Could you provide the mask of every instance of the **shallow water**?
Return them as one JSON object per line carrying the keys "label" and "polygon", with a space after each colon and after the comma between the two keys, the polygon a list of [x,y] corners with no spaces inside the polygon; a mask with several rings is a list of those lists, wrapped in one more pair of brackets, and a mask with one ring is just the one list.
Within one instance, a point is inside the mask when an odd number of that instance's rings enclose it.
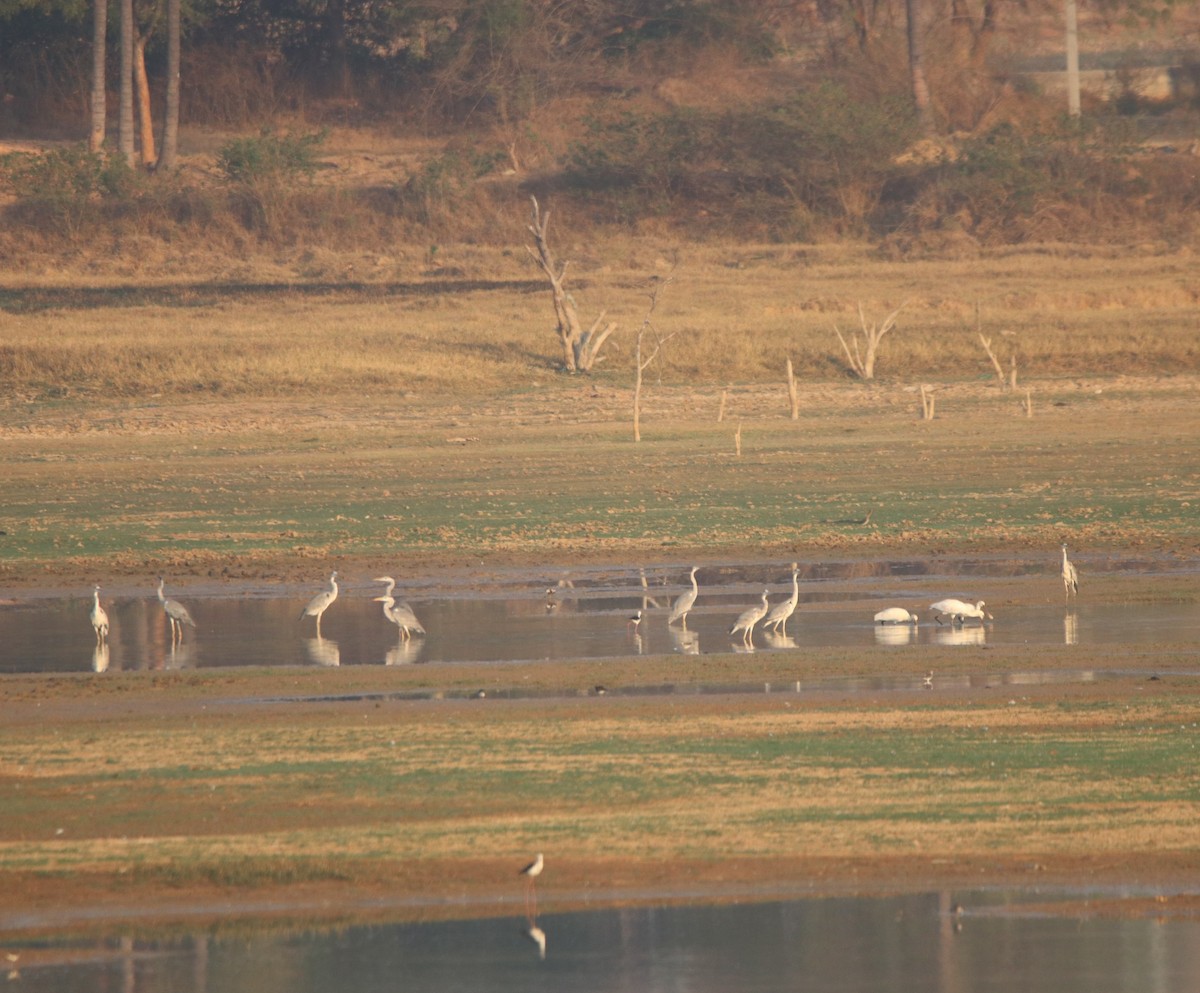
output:
{"label": "shallow water", "polygon": [[[988,605],[997,617],[986,624],[938,624],[928,611],[929,602],[944,595],[971,596],[972,585],[997,576],[1024,575],[1031,567],[1019,560],[972,560],[980,580],[964,579],[958,569],[945,570],[945,593],[927,593],[928,571],[916,587],[911,576],[928,563],[893,562],[847,564],[840,574],[827,563],[802,582],[798,609],[779,636],[757,629],[749,648],[727,633],[734,619],[769,587],[772,605],[790,595],[789,565],[707,568],[696,606],[683,625],[666,623],[669,604],[682,589],[679,569],[645,582],[637,570],[608,570],[577,574],[568,585],[547,587],[525,576],[499,578],[491,589],[448,583],[445,588],[415,587],[396,593],[410,602],[428,633],[404,642],[373,599],[383,588],[370,582],[346,586],[322,619],[320,639],[313,619],[298,616],[313,592],[249,587],[232,596],[228,587],[171,594],[187,604],[197,623],[173,646],[167,621],[153,593],[101,595],[112,625],[106,648],[98,648],[88,619],[91,597],[25,596],[0,607],[0,672],[54,672],[266,665],[400,665],[424,662],[489,662],[620,658],[642,654],[759,651],[842,646],[885,649],[924,644],[974,646],[1016,644],[1143,648],[1155,645],[1200,645],[1200,611],[1194,603],[1154,598],[1155,573],[1146,572],[1138,602],[1096,605],[1054,602],[1010,607]],[[901,604],[922,616],[919,625],[875,625],[875,610]],[[1036,581],[1054,594],[1057,580],[1040,562]],[[645,615],[636,628],[628,622],[638,609]]]}
{"label": "shallow water", "polygon": [[240,930],[234,938],[191,933],[148,941],[118,938],[85,946],[10,950],[32,963],[38,951],[73,955],[70,964],[16,966],[20,989],[40,993],[122,989],[130,993],[300,993],[406,991],[525,993],[542,990],[570,993],[628,990],[640,993],[693,993],[903,990],[907,993],[1012,990],[1034,993],[1174,993],[1192,990],[1200,968],[1200,921],[1112,920],[1021,912],[1021,903],[1043,894],[1002,892],[958,893],[942,892],[882,898],[829,898],[739,905],[655,907],[541,915],[536,940],[523,917],[440,923],[380,925],[300,932]]}

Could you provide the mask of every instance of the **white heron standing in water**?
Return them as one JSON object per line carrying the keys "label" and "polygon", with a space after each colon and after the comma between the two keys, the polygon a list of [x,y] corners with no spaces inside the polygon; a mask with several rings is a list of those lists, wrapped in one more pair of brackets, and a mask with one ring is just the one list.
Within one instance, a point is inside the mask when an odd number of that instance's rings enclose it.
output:
{"label": "white heron standing in water", "polygon": [[761,599],[761,604],[747,609],[736,620],[728,632],[732,636],[741,630],[743,643],[748,646],[752,644],[752,632],[755,625],[765,617],[768,611],[768,590],[764,589]]}
{"label": "white heron standing in water", "polygon": [[693,566],[690,572],[691,589],[681,594],[675,601],[671,609],[668,619],[668,626],[679,620],[686,628],[686,617],[692,608],[698,596],[698,586],[696,578],[698,566]]}
{"label": "white heron standing in water", "polygon": [[790,598],[771,607],[763,621],[764,630],[769,627],[778,633],[782,628],[782,633],[786,635],[786,622],[793,615],[798,603],[798,569],[793,565],[792,578],[793,591]]}
{"label": "white heron standing in water", "polygon": [[392,595],[396,582],[390,577],[377,577],[374,581],[386,583],[387,588],[383,596],[374,598],[376,602],[382,602],[385,617],[390,621],[398,626],[401,637],[407,642],[413,633],[425,635],[425,630],[408,604],[403,602],[397,605]]}
{"label": "white heron standing in water", "polygon": [[330,588],[314,596],[300,614],[298,619],[302,620],[305,616],[314,616],[316,620],[316,635],[320,639],[320,628],[321,616],[338,597],[338,587],[336,582],[337,572],[333,571],[329,581]]}
{"label": "white heron standing in water", "polygon": [[939,624],[942,623],[942,618],[948,616],[952,622],[961,626],[966,618],[977,619],[981,621],[993,619],[991,615],[983,611],[984,601],[980,600],[972,602],[949,597],[931,605],[929,609],[934,613]]}
{"label": "white heron standing in water", "polygon": [[94,598],[90,616],[91,623],[95,631],[97,644],[102,644],[106,641],[109,630],[109,620],[106,611],[101,607],[99,598],[100,586],[96,585],[94,589]]}
{"label": "white heron standing in water", "polygon": [[164,580],[161,576],[158,581],[157,596],[171,624],[172,638],[172,644],[181,643],[183,639],[183,628],[185,624],[196,628],[196,626],[186,607],[177,601],[164,597]]}
{"label": "white heron standing in water", "polygon": [[1068,600],[1073,593],[1077,596],[1079,587],[1078,575],[1075,565],[1069,561],[1067,554],[1067,547],[1065,543],[1062,546],[1062,562],[1061,575],[1064,583],[1065,597]]}

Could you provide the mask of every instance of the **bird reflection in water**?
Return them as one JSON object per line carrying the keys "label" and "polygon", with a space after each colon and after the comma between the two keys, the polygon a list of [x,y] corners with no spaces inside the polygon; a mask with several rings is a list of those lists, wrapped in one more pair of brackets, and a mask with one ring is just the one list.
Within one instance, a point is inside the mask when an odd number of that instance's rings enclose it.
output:
{"label": "bird reflection in water", "polygon": [[536,924],[531,924],[525,932],[526,936],[535,944],[538,954],[539,960],[545,960],[546,956],[546,936],[544,931]]}
{"label": "bird reflection in water", "polygon": [[761,633],[767,647],[774,649],[778,649],[797,648],[797,643],[793,637],[777,630],[767,631],[764,628]]}
{"label": "bird reflection in water", "polygon": [[1064,617],[1064,643],[1067,645],[1076,645],[1078,642],[1078,620],[1077,615],[1073,612],[1067,612]]}
{"label": "bird reflection in water", "polygon": [[684,654],[698,655],[700,651],[699,633],[683,628],[668,627],[668,632],[671,637],[675,651]]}
{"label": "bird reflection in water", "polygon": [[[917,642],[917,626],[909,624],[875,624],[874,629],[875,641],[881,645],[898,646],[912,644]],[[953,631],[969,630],[967,629],[947,629],[947,632]],[[938,634],[942,633],[939,628]]]}
{"label": "bird reflection in water", "polygon": [[986,629],[980,624],[979,626],[960,626],[941,627],[933,629],[933,639],[936,644],[952,646],[980,646],[986,644]]}
{"label": "bird reflection in water", "polygon": [[304,639],[305,648],[311,662],[328,667],[335,667],[340,666],[340,652],[337,642],[317,637]]}
{"label": "bird reflection in water", "polygon": [[393,666],[413,664],[418,661],[424,645],[424,641],[417,639],[402,640],[395,646],[387,650],[384,661],[386,666]]}
{"label": "bird reflection in water", "polygon": [[92,659],[92,670],[98,673],[104,672],[108,669],[110,662],[110,650],[107,642],[98,642],[94,648]]}
{"label": "bird reflection in water", "polygon": [[169,652],[164,659],[163,668],[170,670],[176,670],[186,668],[192,665],[194,660],[194,646],[189,643],[177,642],[170,645]]}

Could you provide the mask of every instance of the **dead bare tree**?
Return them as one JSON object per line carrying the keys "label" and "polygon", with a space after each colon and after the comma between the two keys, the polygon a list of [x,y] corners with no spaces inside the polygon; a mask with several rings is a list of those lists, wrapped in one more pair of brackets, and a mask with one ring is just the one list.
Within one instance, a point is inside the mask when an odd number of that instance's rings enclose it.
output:
{"label": "dead bare tree", "polygon": [[[635,348],[635,364],[636,370],[633,409],[634,442],[641,442],[640,427],[641,397],[644,371],[655,362],[663,345],[679,332],[675,331],[661,338],[650,321],[656,307],[660,290],[672,280],[668,279],[655,281],[646,315],[637,333]],[[643,357],[643,338],[649,331],[654,337],[654,347]]]}
{"label": "dead bare tree", "polygon": [[860,350],[858,334],[853,335],[849,343],[835,325],[835,331],[844,351],[851,370],[862,380],[872,380],[874,376],[874,369],[880,343],[884,336],[894,328],[896,318],[905,304],[895,309],[880,325],[867,325],[861,302],[858,306],[864,349]]}
{"label": "dead bare tree", "polygon": [[616,327],[615,323],[604,323],[605,311],[601,313],[585,332],[580,322],[574,299],[564,286],[568,262],[557,262],[549,245],[547,234],[550,212],[542,212],[535,196],[531,198],[531,221],[527,228],[535,238],[536,251],[526,245],[527,251],[544,272],[551,283],[557,326],[556,330],[563,349],[564,368],[570,373],[589,372],[598,361],[601,348]]}
{"label": "dead bare tree", "polygon": [[920,388],[920,394],[923,420],[932,420],[935,415],[935,399],[932,387],[927,384],[922,384]]}

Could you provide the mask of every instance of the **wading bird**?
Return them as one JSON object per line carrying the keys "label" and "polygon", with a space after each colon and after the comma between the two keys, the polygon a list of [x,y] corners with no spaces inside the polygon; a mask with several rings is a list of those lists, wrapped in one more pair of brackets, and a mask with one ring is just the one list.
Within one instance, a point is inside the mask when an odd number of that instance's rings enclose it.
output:
{"label": "wading bird", "polygon": [[183,640],[183,628],[185,624],[194,627],[196,626],[186,607],[174,600],[168,599],[164,596],[164,579],[160,577],[158,583],[157,596],[171,624],[172,638],[172,645]]}
{"label": "wading bird", "polygon": [[643,618],[643,613],[641,609],[638,609],[635,613],[628,618],[627,629],[632,631],[634,633],[640,633],[640,625]]}
{"label": "wading bird", "polygon": [[741,630],[743,643],[748,646],[752,644],[752,633],[754,626],[768,613],[768,591],[764,590],[761,599],[761,604],[746,610],[738,617],[728,632],[732,636]]}
{"label": "wading bird", "polygon": [[1065,543],[1062,546],[1062,565],[1061,574],[1064,584],[1065,598],[1068,599],[1073,592],[1077,597],[1079,586],[1077,568],[1067,559],[1067,547]]}
{"label": "wading bird", "polygon": [[96,635],[97,644],[103,644],[106,640],[109,629],[109,620],[106,611],[101,607],[99,598],[100,586],[96,585],[94,589],[94,602],[89,616]]}
{"label": "wading bird", "polygon": [[763,621],[764,630],[769,627],[774,631],[786,634],[786,622],[794,612],[798,603],[798,569],[793,567],[792,580],[793,590],[790,598],[776,605],[770,609]]}
{"label": "wading bird", "polygon": [[382,602],[385,617],[390,621],[398,626],[402,638],[407,641],[413,633],[422,635],[426,633],[410,606],[406,603],[396,604],[392,594],[395,584],[394,578],[386,577],[377,577],[374,581],[387,583],[387,589],[384,595],[373,599],[377,602]]}
{"label": "wading bird", "polygon": [[943,617],[949,617],[954,624],[962,625],[966,619],[977,619],[981,621],[993,619],[991,615],[983,611],[984,601],[980,600],[972,602],[948,597],[931,605],[929,609],[933,612],[939,624],[943,623]]}
{"label": "wading bird", "polygon": [[917,624],[919,620],[918,615],[902,607],[888,607],[874,614],[874,622],[878,624]]}
{"label": "wading bird", "polygon": [[320,635],[320,628],[321,616],[338,597],[338,587],[336,582],[337,572],[333,571],[329,581],[330,588],[314,596],[300,614],[298,619],[302,620],[305,616],[316,616],[316,632],[318,639]]}
{"label": "wading bird", "polygon": [[542,873],[544,866],[543,853],[538,853],[534,860],[519,870],[518,875],[526,877],[526,910],[528,919],[532,923],[536,918],[537,909],[536,896],[536,878]]}
{"label": "wading bird", "polygon": [[690,574],[692,589],[683,593],[677,598],[672,607],[668,619],[668,626],[679,620],[686,628],[686,617],[692,608],[698,596],[698,586],[696,578],[698,567],[692,567]]}

